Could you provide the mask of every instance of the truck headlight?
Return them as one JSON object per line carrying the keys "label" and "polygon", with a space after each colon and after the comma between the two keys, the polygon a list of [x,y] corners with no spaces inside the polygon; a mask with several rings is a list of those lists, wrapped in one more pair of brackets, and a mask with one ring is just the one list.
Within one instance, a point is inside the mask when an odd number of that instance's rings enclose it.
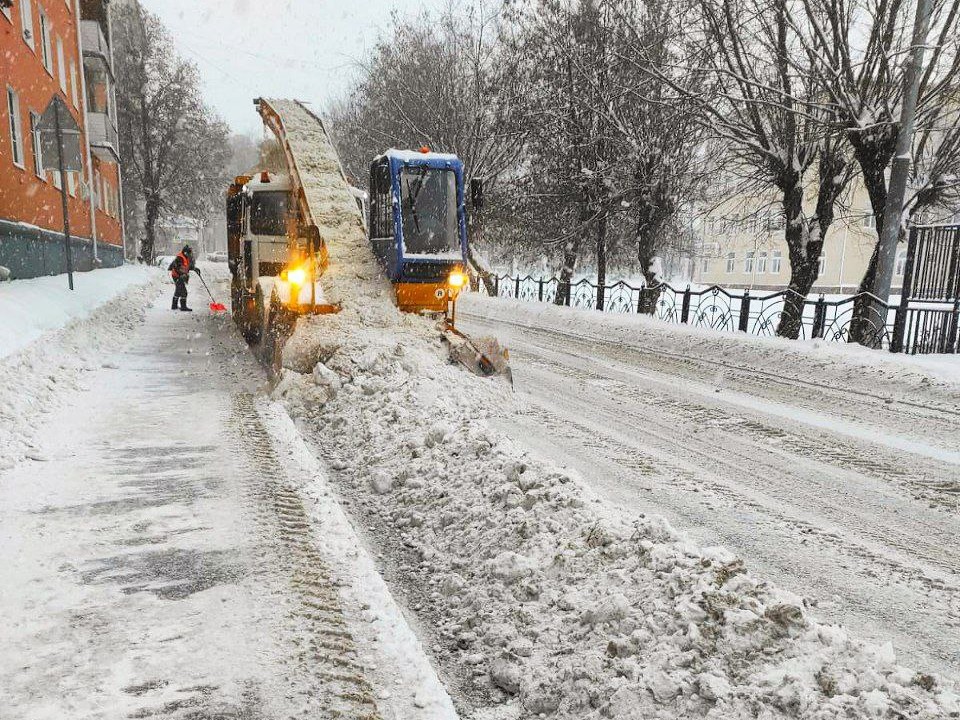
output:
{"label": "truck headlight", "polygon": [[463,272],[455,271],[450,273],[448,280],[449,285],[454,288],[461,288],[467,283],[467,277]]}
{"label": "truck headlight", "polygon": [[287,279],[290,284],[298,286],[304,285],[307,275],[306,271],[302,268],[296,268],[288,271],[287,275]]}

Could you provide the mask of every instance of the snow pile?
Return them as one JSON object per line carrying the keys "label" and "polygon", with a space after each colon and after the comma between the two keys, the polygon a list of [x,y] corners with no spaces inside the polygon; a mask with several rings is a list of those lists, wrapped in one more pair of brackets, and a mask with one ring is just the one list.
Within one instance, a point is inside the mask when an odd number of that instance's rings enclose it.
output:
{"label": "snow pile", "polygon": [[325,456],[356,520],[369,529],[386,556],[385,567],[431,637],[426,641],[465,709],[489,717],[626,718],[793,718],[960,717],[960,697],[939,679],[898,666],[891,648],[862,645],[838,627],[821,625],[808,614],[803,600],[750,576],[742,562],[723,549],[697,547],[661,519],[641,516],[619,527],[602,520],[573,479],[553,467],[531,461],[520,448],[485,422],[499,404],[512,402],[507,383],[478,379],[445,362],[438,332],[423,319],[395,314],[370,321],[348,314],[303,320],[285,352],[283,373],[275,391]]}
{"label": "snow pile", "polygon": [[25,347],[46,332],[59,329],[74,319],[85,317],[93,310],[134,284],[144,283],[156,276],[156,270],[145,266],[128,265],[113,269],[103,269],[74,275],[75,290],[70,292],[66,275],[60,275],[14,281],[0,285],[0,359]]}
{"label": "snow pile", "polygon": [[960,355],[907,355],[869,349],[857,344],[814,340],[790,340],[773,336],[756,336],[668,322],[645,315],[612,313],[465,293],[458,299],[458,311],[465,319],[471,316],[522,327],[541,328],[560,333],[572,334],[579,340],[593,339],[646,348],[655,348],[657,352],[713,361],[718,365],[744,363],[774,373],[811,379],[810,370],[816,371],[815,379],[842,383],[843,387],[874,392],[876,381],[895,379],[907,395],[914,397],[916,391],[942,401],[944,390],[960,401]]}
{"label": "snow pile", "polygon": [[[65,392],[83,387],[83,374],[110,365],[109,353],[119,347],[141,321],[148,306],[166,277],[152,268],[128,266],[117,270],[99,270],[76,276],[76,294],[66,289],[66,278],[62,276],[18,281],[4,285],[0,292],[0,310],[5,320],[0,335],[0,471],[11,467],[24,458],[44,459],[33,443],[34,433],[43,420],[43,413],[50,409]],[[63,294],[54,290],[53,281],[63,284]]]}

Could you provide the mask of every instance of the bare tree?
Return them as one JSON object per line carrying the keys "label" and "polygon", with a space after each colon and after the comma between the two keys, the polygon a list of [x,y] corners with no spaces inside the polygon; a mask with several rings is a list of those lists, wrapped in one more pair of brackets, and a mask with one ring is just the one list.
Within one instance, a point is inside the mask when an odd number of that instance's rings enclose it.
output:
{"label": "bare tree", "polygon": [[833,221],[838,203],[852,175],[845,145],[829,128],[830,110],[819,106],[809,73],[798,69],[793,58],[798,49],[791,0],[699,0],[695,6],[695,32],[688,37],[689,59],[685,61],[708,78],[713,93],[692,93],[674,80],[665,69],[654,72],[675,91],[677,98],[696,104],[698,117],[714,138],[726,148],[728,170],[742,178],[737,191],[757,199],[775,196],[785,219],[785,234],[792,274],[776,334],[794,339],[799,336],[805,299],[816,278],[825,234]]}
{"label": "bare tree", "polygon": [[[365,180],[372,158],[390,147],[418,148],[424,145],[438,151],[455,153],[464,161],[467,186],[475,178],[483,181],[489,193],[501,177],[515,162],[522,136],[508,113],[517,84],[498,43],[499,13],[485,12],[483,8],[464,8],[452,2],[438,17],[425,14],[407,21],[395,17],[393,30],[379,41],[368,58],[359,64],[360,79],[353,91],[329,111],[333,136],[348,172],[359,185]],[[471,258],[476,268],[483,269],[477,258]]]}
{"label": "bare tree", "polygon": [[115,53],[118,88],[118,114],[124,174],[128,181],[128,194],[144,203],[144,238],[141,243],[140,256],[146,262],[153,262],[157,223],[163,214],[180,214],[197,218],[205,218],[222,193],[226,183],[224,168],[229,154],[228,129],[202,102],[196,68],[176,55],[167,31],[157,17],[143,9],[138,2],[122,4],[115,15],[117,46]]}
{"label": "bare tree", "polygon": [[[903,80],[910,42],[910,20],[916,3],[905,0],[802,0],[792,25],[818,95],[849,142],[869,198],[878,234],[882,233],[887,195],[887,174],[894,156],[903,91]],[[945,207],[960,200],[960,108],[954,100],[960,87],[960,56],[956,45],[960,0],[937,0],[933,5],[930,58],[921,76],[913,152],[913,172],[905,209],[903,234],[907,220],[932,208]],[[869,298],[862,296],[851,329],[851,340],[874,343],[878,330],[869,326]],[[872,288],[877,268],[877,245],[860,286],[861,293]]]}

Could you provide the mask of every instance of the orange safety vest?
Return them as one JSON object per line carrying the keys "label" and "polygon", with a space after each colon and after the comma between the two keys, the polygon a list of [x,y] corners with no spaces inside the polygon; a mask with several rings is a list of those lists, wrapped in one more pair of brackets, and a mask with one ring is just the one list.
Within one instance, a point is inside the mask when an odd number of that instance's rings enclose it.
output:
{"label": "orange safety vest", "polygon": [[181,265],[179,269],[174,263],[174,268],[170,271],[172,279],[176,280],[182,276],[186,276],[189,274],[190,266],[190,260],[185,256],[183,252],[181,252],[175,257],[181,261]]}

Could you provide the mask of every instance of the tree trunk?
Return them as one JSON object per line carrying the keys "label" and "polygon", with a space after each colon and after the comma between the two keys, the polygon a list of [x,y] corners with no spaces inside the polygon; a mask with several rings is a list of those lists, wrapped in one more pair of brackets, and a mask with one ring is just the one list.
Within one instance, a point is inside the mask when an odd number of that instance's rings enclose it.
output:
{"label": "tree trunk", "polygon": [[563,259],[563,264],[560,271],[559,284],[554,301],[555,305],[567,305],[571,304],[570,291],[570,284],[577,257],[577,247],[575,242],[571,240],[565,243]]}
{"label": "tree trunk", "polygon": [[[889,137],[873,140],[856,139],[851,136],[855,156],[861,169],[862,179],[870,201],[877,237],[882,234],[887,193],[887,187],[885,173],[893,154],[893,145]],[[871,296],[864,294],[872,286],[878,268],[879,254],[879,242],[875,242],[866,270],[859,286],[848,333],[848,341],[870,346],[874,345],[877,334],[871,319],[873,315],[873,304]]]}
{"label": "tree trunk", "polygon": [[149,265],[153,265],[155,260],[156,234],[156,226],[159,216],[159,203],[153,199],[149,199],[146,203],[146,214],[144,227],[146,235],[142,242],[140,255],[144,262]]}
{"label": "tree trunk", "polygon": [[606,278],[606,252],[607,218],[605,213],[599,217],[597,224],[596,251],[597,273],[596,310],[604,310]]}
{"label": "tree trunk", "polygon": [[804,303],[817,276],[820,255],[823,245],[820,223],[807,224],[802,217],[803,190],[797,177],[797,182],[787,185],[783,193],[783,205],[786,222],[785,238],[787,243],[791,267],[791,275],[776,333],[780,337],[795,339],[799,337],[803,322]]}
{"label": "tree trunk", "polygon": [[645,281],[645,286],[640,292],[639,305],[638,310],[641,314],[654,315],[662,290],[662,284],[658,281],[655,273],[650,270],[650,266],[652,262],[652,256],[645,256],[641,255],[639,259],[642,267]]}

